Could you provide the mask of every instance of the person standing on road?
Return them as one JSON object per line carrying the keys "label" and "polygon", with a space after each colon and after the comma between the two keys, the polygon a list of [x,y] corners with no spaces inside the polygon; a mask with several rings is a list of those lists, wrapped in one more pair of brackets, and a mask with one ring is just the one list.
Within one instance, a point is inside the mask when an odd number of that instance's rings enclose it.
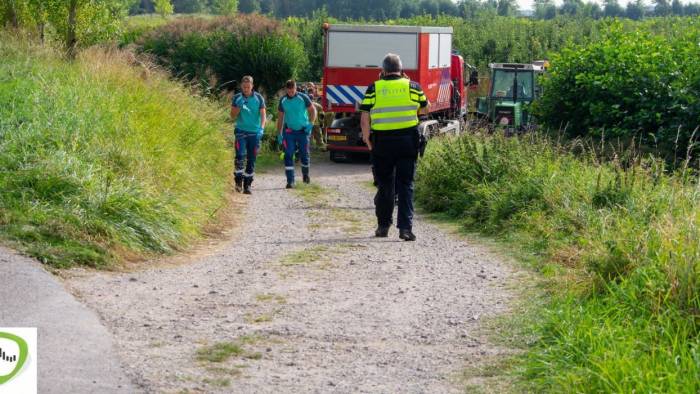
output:
{"label": "person standing on road", "polygon": [[415,241],[416,237],[412,232],[413,208],[413,185],[417,159],[420,147],[419,125],[418,112],[427,113],[429,104],[419,84],[412,81],[403,74],[401,61],[398,55],[389,53],[383,58],[381,79],[368,86],[360,107],[361,119],[362,139],[371,151],[374,173],[378,189],[374,200],[378,226],[375,232],[376,237],[387,237],[392,221],[395,193],[398,193],[398,205],[397,224],[400,238],[407,241]]}
{"label": "person standing on road", "polygon": [[295,184],[294,154],[298,151],[300,155],[301,166],[304,183],[310,183],[309,168],[310,164],[309,149],[309,139],[317,113],[309,97],[305,94],[298,92],[295,80],[290,80],[285,83],[286,93],[279,101],[278,110],[277,128],[279,131],[278,142],[282,144],[284,149],[285,172],[287,180],[286,188],[293,188]]}
{"label": "person standing on road", "polygon": [[253,76],[244,76],[241,81],[241,92],[233,96],[230,117],[237,123],[234,130],[235,138],[235,191],[251,194],[251,187],[254,176],[255,163],[266,121],[266,110],[264,98],[258,93],[253,90]]}
{"label": "person standing on road", "polygon": [[316,85],[312,82],[308,82],[306,92],[310,99],[316,110],[317,115],[315,123],[313,121],[312,137],[315,143],[315,146],[322,151],[325,151],[326,147],[326,144],[323,132],[323,126],[322,121],[323,109],[321,105],[317,100],[318,95],[317,94]]}

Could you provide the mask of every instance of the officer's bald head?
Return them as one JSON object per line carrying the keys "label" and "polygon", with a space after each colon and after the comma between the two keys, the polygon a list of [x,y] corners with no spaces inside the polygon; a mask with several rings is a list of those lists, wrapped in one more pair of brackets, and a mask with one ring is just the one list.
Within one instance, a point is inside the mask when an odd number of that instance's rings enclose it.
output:
{"label": "officer's bald head", "polygon": [[402,70],[402,64],[399,55],[391,53],[388,53],[384,58],[382,64],[382,68],[385,74],[393,73],[400,73]]}

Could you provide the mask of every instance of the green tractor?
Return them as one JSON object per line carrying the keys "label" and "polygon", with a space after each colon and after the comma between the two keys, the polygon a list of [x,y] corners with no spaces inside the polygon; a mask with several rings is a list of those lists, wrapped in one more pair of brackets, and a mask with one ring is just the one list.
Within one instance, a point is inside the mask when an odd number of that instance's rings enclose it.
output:
{"label": "green tractor", "polygon": [[490,64],[491,78],[488,97],[477,97],[477,116],[482,119],[486,119],[490,125],[496,128],[504,128],[508,131],[515,132],[528,130],[534,127],[534,119],[529,110],[529,104],[541,94],[541,90],[537,84],[537,75],[543,73],[548,65],[547,61],[538,61],[531,64],[497,63]]}

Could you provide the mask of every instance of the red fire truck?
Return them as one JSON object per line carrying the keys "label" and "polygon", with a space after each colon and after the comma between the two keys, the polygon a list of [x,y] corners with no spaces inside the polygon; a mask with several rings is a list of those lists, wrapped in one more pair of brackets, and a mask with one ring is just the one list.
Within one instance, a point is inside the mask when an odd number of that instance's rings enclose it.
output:
{"label": "red fire truck", "polygon": [[325,112],[334,112],[335,118],[327,129],[329,151],[332,161],[342,161],[348,159],[353,152],[368,152],[366,145],[362,142],[358,109],[368,85],[379,78],[382,60],[387,53],[394,53],[400,56],[406,74],[421,85],[430,103],[430,116],[419,125],[419,130],[428,136],[450,132],[459,133],[467,114],[464,75],[464,59],[452,51],[452,27],[381,26],[373,25],[324,25],[325,42],[322,105]]}

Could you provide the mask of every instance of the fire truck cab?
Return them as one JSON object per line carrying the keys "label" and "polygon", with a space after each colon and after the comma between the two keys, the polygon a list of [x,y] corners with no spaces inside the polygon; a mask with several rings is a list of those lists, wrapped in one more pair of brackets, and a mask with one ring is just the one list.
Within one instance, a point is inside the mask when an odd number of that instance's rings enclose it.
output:
{"label": "fire truck cab", "polygon": [[333,162],[349,159],[351,152],[369,152],[361,137],[359,107],[368,86],[379,78],[382,60],[388,52],[400,55],[405,73],[414,81],[419,82],[430,104],[429,120],[421,122],[418,130],[429,135],[450,131],[459,132],[467,113],[464,74],[464,59],[452,51],[452,27],[385,26],[381,25],[324,25],[325,40],[322,105],[325,111],[335,113],[335,118],[326,130],[328,137],[328,148]]}

